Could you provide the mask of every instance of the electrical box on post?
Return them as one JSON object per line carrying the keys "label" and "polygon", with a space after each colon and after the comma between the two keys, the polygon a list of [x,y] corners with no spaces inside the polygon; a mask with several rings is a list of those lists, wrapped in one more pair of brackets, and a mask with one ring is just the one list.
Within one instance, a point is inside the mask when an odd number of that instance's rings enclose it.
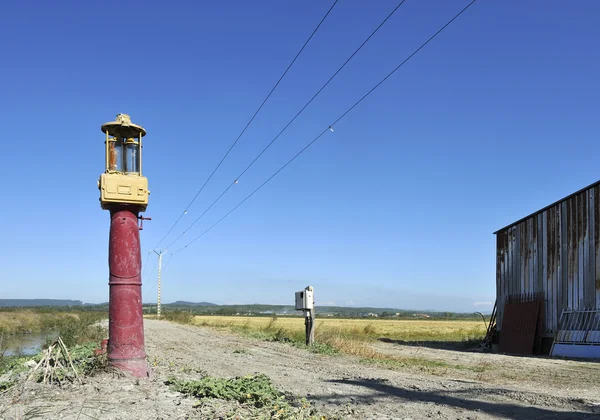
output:
{"label": "electrical box on post", "polygon": [[310,310],[314,309],[314,292],[312,287],[308,286],[305,290],[299,291],[295,293],[295,310]]}
{"label": "electrical box on post", "polygon": [[295,309],[298,310],[303,310],[304,308],[304,289],[303,291],[299,291],[295,293]]}

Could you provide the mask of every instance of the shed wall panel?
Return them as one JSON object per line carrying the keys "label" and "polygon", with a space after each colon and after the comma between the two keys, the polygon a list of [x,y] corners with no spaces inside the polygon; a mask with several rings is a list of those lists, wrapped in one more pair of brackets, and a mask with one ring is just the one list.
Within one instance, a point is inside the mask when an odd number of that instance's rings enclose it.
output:
{"label": "shed wall panel", "polygon": [[502,329],[503,306],[509,296],[536,293],[541,293],[544,298],[543,324],[544,332],[550,335],[556,331],[562,309],[600,308],[600,185],[596,184],[544,209],[528,218],[497,232],[497,257],[496,284],[498,309],[498,330]]}
{"label": "shed wall panel", "polygon": [[561,259],[564,263],[561,266],[561,274],[560,303],[562,308],[568,307],[567,293],[568,265],[568,218],[569,214],[568,209],[568,203],[565,201],[561,203]]}

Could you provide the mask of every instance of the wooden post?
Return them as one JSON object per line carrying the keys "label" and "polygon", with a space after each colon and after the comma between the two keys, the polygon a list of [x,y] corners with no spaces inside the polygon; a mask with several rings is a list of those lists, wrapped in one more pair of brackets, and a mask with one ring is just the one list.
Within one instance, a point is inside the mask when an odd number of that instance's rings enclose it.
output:
{"label": "wooden post", "polygon": [[315,312],[313,308],[311,311],[310,309],[310,326],[309,341],[309,345],[311,345],[311,347],[314,343],[314,339],[315,319]]}
{"label": "wooden post", "polygon": [[295,293],[295,310],[302,310],[305,318],[305,327],[306,345],[311,347],[314,343],[314,325],[315,315],[313,286],[308,286],[304,289]]}
{"label": "wooden post", "polygon": [[309,309],[305,311],[305,325],[306,341],[306,345],[311,346],[314,344],[314,311]]}

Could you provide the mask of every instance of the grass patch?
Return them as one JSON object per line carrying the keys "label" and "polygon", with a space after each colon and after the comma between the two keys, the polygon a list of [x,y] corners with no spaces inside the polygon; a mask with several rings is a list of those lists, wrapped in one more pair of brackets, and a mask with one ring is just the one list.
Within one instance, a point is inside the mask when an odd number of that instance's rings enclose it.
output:
{"label": "grass patch", "polygon": [[361,359],[361,362],[367,364],[376,364],[376,365],[392,369],[406,369],[406,368],[435,375],[445,374],[449,370],[472,371],[470,372],[480,373],[486,370],[480,366],[471,366],[448,363],[441,361],[415,357],[404,357],[381,355],[381,357],[371,358],[365,358]]}
{"label": "grass patch", "polygon": [[305,349],[316,354],[332,355],[338,353],[337,349],[329,343],[321,340],[316,335],[314,346],[306,346],[304,331],[297,331],[280,326],[278,322],[278,317],[267,318],[268,321],[258,329],[249,322],[239,323],[235,323],[228,320],[221,322],[214,320],[203,320],[199,323],[195,322],[196,326],[197,325],[228,330],[245,336],[265,341],[289,343],[295,347]]}
{"label": "grass patch", "polygon": [[339,353],[337,349],[326,343],[316,342],[311,346],[306,345],[305,342],[292,342],[292,346],[293,345],[298,348],[304,349],[316,354],[331,355],[335,355]]}
{"label": "grass patch", "polygon": [[95,372],[103,370],[108,367],[107,357],[106,353],[98,355],[96,355],[94,351],[98,348],[98,344],[95,341],[81,345],[77,345],[69,349],[73,364],[79,375],[84,376],[89,376],[94,374]]}
{"label": "grass patch", "polygon": [[198,380],[188,381],[183,381],[171,378],[167,383],[174,390],[198,398],[200,406],[206,399],[213,399],[237,402],[241,407],[251,408],[252,418],[291,419],[316,419],[316,413],[305,399],[299,400],[285,394],[276,389],[267,375],[259,374],[233,378],[222,378],[207,376]]}
{"label": "grass patch", "polygon": [[479,337],[473,338],[483,331],[483,324],[479,325],[476,321],[378,320],[318,320],[315,327],[315,346],[305,346],[304,324],[302,318],[273,317],[269,318],[207,316],[196,316],[193,321],[196,325],[226,330],[261,340],[283,342],[320,354],[329,355],[344,354],[358,357],[361,361],[394,369],[406,369],[438,375],[454,370],[484,373],[488,367],[455,364],[421,357],[411,357],[383,354],[376,351],[370,344],[383,336],[394,340],[410,342],[443,341],[459,342],[464,347],[479,342]]}
{"label": "grass patch", "polygon": [[0,329],[6,334],[38,333],[57,330],[63,328],[72,323],[85,323],[90,325],[108,317],[107,312],[99,311],[79,311],[75,310],[69,311],[51,311],[47,308],[42,308],[38,309],[22,309],[16,310],[0,309]]}
{"label": "grass patch", "polygon": [[0,393],[10,388],[16,384],[24,373],[30,369],[24,363],[31,359],[30,357],[10,356],[0,357]]}
{"label": "grass patch", "polygon": [[188,311],[180,310],[175,310],[171,311],[167,311],[160,317],[165,320],[182,324],[192,324],[194,320],[194,315]]}

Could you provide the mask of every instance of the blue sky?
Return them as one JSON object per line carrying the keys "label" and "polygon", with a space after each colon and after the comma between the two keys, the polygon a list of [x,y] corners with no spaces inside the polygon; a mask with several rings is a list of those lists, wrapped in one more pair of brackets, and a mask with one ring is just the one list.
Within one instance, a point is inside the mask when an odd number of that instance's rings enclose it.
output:
{"label": "blue sky", "polygon": [[[597,162],[600,55],[598,48],[600,3],[593,1],[479,1],[287,169],[218,226],[169,262],[164,274],[163,301],[185,300],[224,303],[293,303],[293,292],[309,284],[315,286],[317,303],[463,311],[490,310],[495,296],[495,238],[491,232],[599,179]],[[108,301],[107,250],[109,215],[99,207],[96,181],[103,169],[103,137],[99,126],[124,111],[145,128],[144,168],[152,193],[142,236],[144,261],[213,169],[333,1],[272,1],[248,2],[110,2],[2,3],[0,94],[5,173],[0,182],[2,298],[69,298],[92,302]],[[461,0],[408,0],[231,191],[185,237],[200,233],[245,197],[469,2]],[[397,1],[340,0],[242,139],[173,233],[179,233],[215,199],[396,5]],[[144,275],[144,301],[156,301],[155,259],[150,257]]]}

